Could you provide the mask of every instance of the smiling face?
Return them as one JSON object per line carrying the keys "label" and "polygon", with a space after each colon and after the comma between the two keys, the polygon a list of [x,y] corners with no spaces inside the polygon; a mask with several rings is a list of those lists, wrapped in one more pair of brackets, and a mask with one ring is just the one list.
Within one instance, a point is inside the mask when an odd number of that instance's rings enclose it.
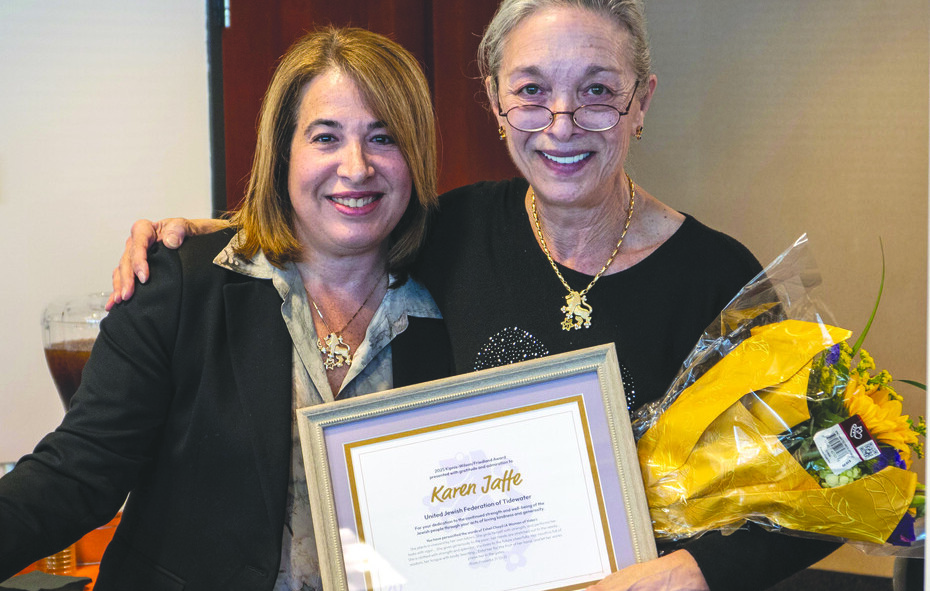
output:
{"label": "smiling face", "polygon": [[411,197],[412,185],[410,172],[402,153],[384,122],[377,119],[365,104],[351,78],[336,70],[327,70],[315,78],[304,87],[297,116],[297,124],[291,144],[288,177],[288,190],[295,217],[295,234],[304,247],[305,256],[355,256],[387,251],[388,238],[405,211]]}
{"label": "smiling face", "polygon": [[[629,33],[609,18],[584,9],[557,6],[541,10],[524,19],[506,36],[498,77],[498,93],[491,95],[492,109],[505,111],[519,105],[534,104],[545,106],[554,112],[570,112],[585,104],[609,104],[624,111],[637,81],[628,55]],[[508,150],[517,167],[530,183],[541,200],[569,205],[593,206],[622,192],[625,185],[623,166],[631,138],[643,120],[655,83],[654,77],[649,80],[644,92],[632,101],[629,114],[622,117],[616,127],[603,132],[585,131],[575,125],[570,115],[556,115],[550,128],[537,132],[522,132],[510,126],[502,116],[498,121],[507,131]]]}

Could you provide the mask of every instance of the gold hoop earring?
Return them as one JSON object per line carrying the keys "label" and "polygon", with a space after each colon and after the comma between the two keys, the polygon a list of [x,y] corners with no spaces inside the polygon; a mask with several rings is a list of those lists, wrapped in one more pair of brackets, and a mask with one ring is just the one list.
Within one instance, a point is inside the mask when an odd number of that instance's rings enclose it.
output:
{"label": "gold hoop earring", "polygon": [[643,125],[642,127],[641,125],[636,128],[635,132],[635,136],[637,140],[641,140],[642,139],[643,131]]}
{"label": "gold hoop earring", "polygon": [[500,140],[503,141],[505,140],[507,136],[505,128],[501,125],[500,125],[498,129],[499,137]]}

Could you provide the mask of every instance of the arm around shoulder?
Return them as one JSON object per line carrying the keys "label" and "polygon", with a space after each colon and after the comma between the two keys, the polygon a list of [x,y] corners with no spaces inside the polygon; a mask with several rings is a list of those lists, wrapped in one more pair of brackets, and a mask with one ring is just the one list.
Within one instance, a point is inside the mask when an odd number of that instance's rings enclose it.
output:
{"label": "arm around shoulder", "polygon": [[149,250],[155,242],[160,242],[169,248],[178,249],[186,237],[210,233],[229,228],[231,223],[223,219],[208,219],[165,218],[156,222],[144,219],[137,220],[132,226],[130,236],[126,241],[124,251],[117,266],[112,273],[112,291],[107,306],[108,311],[113,305],[132,298],[137,278],[141,284],[146,283],[150,275],[148,262]]}

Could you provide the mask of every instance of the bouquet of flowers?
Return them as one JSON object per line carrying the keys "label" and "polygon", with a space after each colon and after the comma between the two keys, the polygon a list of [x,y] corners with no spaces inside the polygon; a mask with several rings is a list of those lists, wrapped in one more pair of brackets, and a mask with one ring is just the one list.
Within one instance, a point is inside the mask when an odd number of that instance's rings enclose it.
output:
{"label": "bouquet of flowers", "polygon": [[891,386],[890,373],[876,370],[874,361],[861,346],[872,318],[855,345],[846,344],[852,333],[825,320],[826,310],[813,296],[819,277],[803,236],[736,296],[697,344],[664,398],[641,410],[633,420],[639,457],[656,536],[661,539],[681,539],[713,530],[734,530],[749,520],[774,528],[882,545],[922,546],[924,489],[909,469],[913,456],[921,457],[920,437],[926,433],[923,418],[914,421],[902,413],[901,398]]}

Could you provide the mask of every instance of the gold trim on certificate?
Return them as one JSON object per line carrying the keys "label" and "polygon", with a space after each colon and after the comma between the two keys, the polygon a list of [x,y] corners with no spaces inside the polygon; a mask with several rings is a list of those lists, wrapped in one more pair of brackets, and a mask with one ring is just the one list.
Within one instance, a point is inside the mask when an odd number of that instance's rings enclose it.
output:
{"label": "gold trim on certificate", "polygon": [[[581,395],[538,403],[479,416],[471,417],[354,442],[345,446],[345,456],[359,543],[367,544],[362,503],[359,493],[353,457],[366,447],[387,442],[401,442],[417,435],[434,434],[477,423],[484,423],[501,418],[517,418],[541,409],[571,406],[577,411],[583,433],[584,449],[586,453],[588,474],[593,484],[592,491],[600,521],[600,527],[608,560],[609,572],[616,570],[617,564],[610,537],[605,507],[595,460],[589,427]],[[459,497],[487,494],[493,490],[509,491],[512,486],[522,483],[522,474],[508,470],[501,476],[495,477],[491,475],[483,476],[484,484],[472,482],[452,487],[434,486],[431,497],[436,501],[446,496]],[[373,590],[372,572],[365,570],[366,588]],[[576,587],[561,587],[558,589],[570,589]]]}

